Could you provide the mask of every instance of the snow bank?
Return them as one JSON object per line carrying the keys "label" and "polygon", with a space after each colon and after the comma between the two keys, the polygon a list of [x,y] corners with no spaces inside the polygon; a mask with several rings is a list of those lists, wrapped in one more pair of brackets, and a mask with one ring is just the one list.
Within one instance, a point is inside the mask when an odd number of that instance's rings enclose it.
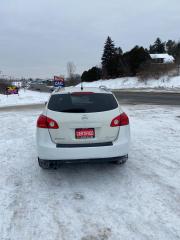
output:
{"label": "snow bank", "polygon": [[[176,76],[178,77],[167,78],[169,77],[162,77],[162,78],[158,80],[156,79],[152,79],[145,81],[139,81],[138,78],[134,77],[120,78],[115,79],[103,80],[95,81],[90,83],[86,82],[83,83],[84,87],[98,87],[102,85],[106,86],[108,88],[113,89],[117,89],[140,88],[148,89],[149,88],[166,88],[164,89],[180,88],[180,76]],[[76,85],[79,86],[80,86],[80,84]]]}
{"label": "snow bank", "polygon": [[39,103],[43,103],[48,100],[50,94],[48,93],[37,92],[28,90],[20,90],[19,95],[8,95],[10,96],[0,94],[0,107],[7,106],[21,105],[28,104]]}

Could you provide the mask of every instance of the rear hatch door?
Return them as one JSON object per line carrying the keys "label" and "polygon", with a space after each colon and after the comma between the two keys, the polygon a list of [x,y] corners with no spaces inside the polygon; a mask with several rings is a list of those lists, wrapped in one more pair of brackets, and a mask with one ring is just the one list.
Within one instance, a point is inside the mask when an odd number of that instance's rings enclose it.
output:
{"label": "rear hatch door", "polygon": [[81,93],[55,94],[51,96],[48,106],[47,113],[47,117],[51,118],[57,122],[59,126],[59,129],[49,129],[49,131],[52,141],[58,144],[70,144],[103,143],[110,142],[114,141],[117,137],[119,132],[119,127],[110,127],[111,122],[114,118],[120,114],[120,111],[116,100],[112,94],[108,93],[87,93]]}

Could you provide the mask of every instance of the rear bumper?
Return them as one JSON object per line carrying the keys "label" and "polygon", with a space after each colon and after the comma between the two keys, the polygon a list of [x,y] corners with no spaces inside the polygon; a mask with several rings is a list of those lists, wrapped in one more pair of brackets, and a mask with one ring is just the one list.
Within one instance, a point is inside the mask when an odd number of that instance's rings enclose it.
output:
{"label": "rear bumper", "polygon": [[107,158],[97,158],[91,159],[93,158],[87,159],[89,158],[81,159],[73,159],[69,160],[71,159],[64,160],[60,159],[61,160],[54,160],[40,159],[39,157],[39,160],[47,161],[56,162],[57,165],[59,161],[60,164],[65,163],[87,163],[85,162],[90,163],[88,162],[95,163],[99,163],[112,162],[117,161],[126,160],[128,159],[128,155],[124,155],[126,156],[115,157]]}
{"label": "rear bumper", "polygon": [[44,129],[37,129],[37,150],[38,156],[40,159],[47,160],[52,160],[71,161],[75,160],[82,161],[89,160],[116,158],[124,156],[128,154],[129,150],[130,135],[129,126],[123,126],[120,130],[118,138],[114,141],[112,145],[108,146],[86,147],[66,148],[68,147],[57,147],[55,143],[52,142],[48,131]]}

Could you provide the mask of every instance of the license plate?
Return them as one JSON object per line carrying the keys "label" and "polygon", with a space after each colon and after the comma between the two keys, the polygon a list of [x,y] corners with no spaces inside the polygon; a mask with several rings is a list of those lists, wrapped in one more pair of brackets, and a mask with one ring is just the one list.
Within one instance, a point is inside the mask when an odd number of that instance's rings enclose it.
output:
{"label": "license plate", "polygon": [[76,139],[90,138],[94,138],[95,136],[95,132],[94,128],[90,128],[86,129],[76,129],[75,131],[75,135]]}

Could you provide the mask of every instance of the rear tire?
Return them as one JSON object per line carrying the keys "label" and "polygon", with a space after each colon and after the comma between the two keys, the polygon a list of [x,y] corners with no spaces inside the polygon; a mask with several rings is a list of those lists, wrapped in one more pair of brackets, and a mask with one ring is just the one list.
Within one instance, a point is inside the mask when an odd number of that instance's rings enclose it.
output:
{"label": "rear tire", "polygon": [[43,169],[57,169],[57,161],[55,161],[43,160],[38,158],[38,162],[40,167]]}
{"label": "rear tire", "polygon": [[126,155],[124,156],[119,158],[118,160],[112,161],[112,163],[120,165],[126,163],[126,162],[128,159],[128,155]]}

